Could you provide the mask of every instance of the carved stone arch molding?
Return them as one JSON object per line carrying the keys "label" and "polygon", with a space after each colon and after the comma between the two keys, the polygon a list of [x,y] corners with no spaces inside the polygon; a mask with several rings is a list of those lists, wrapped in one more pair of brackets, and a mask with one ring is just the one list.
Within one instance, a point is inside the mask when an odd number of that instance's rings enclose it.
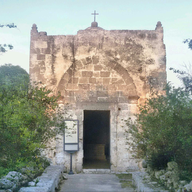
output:
{"label": "carved stone arch molding", "polygon": [[[97,97],[101,96],[102,97],[111,97],[107,100],[118,102],[120,98],[117,99],[117,93],[121,95],[121,100],[125,100],[127,99],[122,99],[125,95],[128,100],[138,100],[139,98],[135,85],[127,70],[118,63],[114,61],[110,61],[104,62],[98,64],[94,64],[91,62],[87,64],[83,64],[83,60],[75,61],[68,69],[63,75],[58,85],[57,91],[60,91],[62,96],[66,97],[70,97],[76,94],[80,95],[84,94],[84,99],[86,98],[86,94],[90,96],[86,99],[91,101],[90,95]],[[94,70],[101,75],[96,77],[94,75],[95,71]],[[82,73],[80,78],[77,77],[78,72]],[[114,76],[115,72],[117,77],[118,78],[113,78],[110,76]],[[99,95],[95,95],[94,90],[98,94]],[[101,80],[105,82],[96,82]],[[98,87],[94,89],[93,86]],[[115,91],[113,92],[115,86]],[[100,87],[100,90],[97,89]],[[106,81],[110,81],[110,83]],[[113,99],[116,98],[116,100]]]}
{"label": "carved stone arch molding", "polygon": [[114,70],[122,77],[126,84],[126,86],[129,91],[128,95],[129,99],[139,99],[138,93],[137,92],[136,87],[133,80],[126,69],[121,65],[117,62],[113,61],[108,61],[107,63],[106,61],[106,66]]}

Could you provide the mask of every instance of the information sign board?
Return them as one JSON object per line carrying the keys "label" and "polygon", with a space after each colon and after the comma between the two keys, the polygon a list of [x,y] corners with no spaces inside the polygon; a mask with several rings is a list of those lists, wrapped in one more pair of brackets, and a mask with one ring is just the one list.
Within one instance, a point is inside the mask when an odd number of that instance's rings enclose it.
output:
{"label": "information sign board", "polygon": [[65,129],[64,136],[64,151],[70,152],[74,152],[79,150],[79,124],[78,120],[65,120],[65,123],[67,128]]}

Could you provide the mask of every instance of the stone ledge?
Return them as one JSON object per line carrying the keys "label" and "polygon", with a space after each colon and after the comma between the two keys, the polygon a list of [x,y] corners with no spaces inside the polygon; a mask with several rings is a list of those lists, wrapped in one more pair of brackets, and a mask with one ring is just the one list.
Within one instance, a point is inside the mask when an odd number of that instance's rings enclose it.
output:
{"label": "stone ledge", "polygon": [[111,172],[111,170],[109,169],[83,169],[83,173],[88,174],[110,174]]}
{"label": "stone ledge", "polygon": [[[62,165],[54,165],[47,167],[41,176],[36,178],[35,180],[38,180],[38,183],[35,185],[28,187],[23,187],[18,191],[21,192],[55,192],[55,188],[58,188],[58,185],[60,181],[60,179],[62,175],[64,170],[64,166]],[[29,182],[29,184],[35,183],[33,182]]]}
{"label": "stone ledge", "polygon": [[143,177],[144,177],[146,173],[144,172],[132,172],[132,175],[133,183],[136,187],[137,192],[169,192],[166,190],[162,189],[159,187],[155,187],[151,185],[147,184],[143,182]]}
{"label": "stone ledge", "polygon": [[48,188],[44,187],[24,187],[20,189],[19,192],[47,192],[50,190]]}

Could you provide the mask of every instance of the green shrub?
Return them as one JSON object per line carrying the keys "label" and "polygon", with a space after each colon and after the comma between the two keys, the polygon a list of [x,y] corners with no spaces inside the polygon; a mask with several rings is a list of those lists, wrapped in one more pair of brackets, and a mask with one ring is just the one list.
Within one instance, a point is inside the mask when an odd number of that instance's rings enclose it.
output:
{"label": "green shrub", "polygon": [[42,159],[41,154],[47,143],[50,139],[55,137],[58,133],[62,133],[65,127],[63,119],[63,111],[59,109],[57,101],[58,101],[59,96],[50,96],[52,92],[39,84],[31,84],[29,80],[29,75],[21,67],[9,65],[4,66],[0,66],[0,133],[1,137],[0,142],[0,166],[7,168],[15,168],[22,167],[25,163],[30,162],[34,162],[38,165],[45,163]]}
{"label": "green shrub", "polygon": [[179,174],[180,180],[185,180],[189,182],[192,180],[192,172],[191,172],[187,170],[180,170]]}
{"label": "green shrub", "polygon": [[1,167],[0,165],[0,178],[4,176],[10,171],[12,170],[4,167]]}
{"label": "green shrub", "polygon": [[145,104],[139,107],[139,113],[136,115],[137,119],[133,122],[130,118],[127,122],[129,129],[128,134],[133,138],[127,142],[130,144],[130,150],[134,151],[134,156],[138,158],[145,158],[152,168],[157,169],[161,169],[166,167],[167,162],[172,161],[176,161],[182,170],[187,170],[188,172],[192,172],[192,101],[189,93],[180,88],[177,89],[173,88],[169,85],[167,85],[166,94],[164,95],[153,94],[151,98],[147,100]]}

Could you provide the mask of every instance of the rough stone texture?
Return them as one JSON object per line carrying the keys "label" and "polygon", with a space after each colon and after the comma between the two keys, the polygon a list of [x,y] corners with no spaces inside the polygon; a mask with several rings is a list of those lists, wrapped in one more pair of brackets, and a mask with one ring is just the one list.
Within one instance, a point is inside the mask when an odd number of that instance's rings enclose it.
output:
{"label": "rough stone texture", "polygon": [[[35,182],[29,182],[29,186],[31,187],[23,187],[18,191],[21,192],[55,192],[56,187],[58,190],[58,185],[62,176],[64,170],[64,166],[58,165],[53,165],[48,167],[47,167],[44,172],[40,177],[38,177],[33,181]],[[35,183],[36,179],[38,181],[36,185],[35,186],[36,181]],[[32,185],[33,184],[35,185]]]}
{"label": "rough stone texture", "polygon": [[162,181],[163,179],[164,181],[164,177],[162,177],[164,175],[165,171],[166,170],[159,170],[161,171],[156,171],[155,173],[155,177],[156,179],[160,179],[160,176]]}
{"label": "rough stone texture", "polygon": [[83,169],[83,173],[90,174],[110,174],[111,173],[110,169]]}
{"label": "rough stone texture", "polygon": [[50,190],[46,187],[28,187],[26,188],[22,188],[18,191],[21,192],[50,192]]}
{"label": "rough stone texture", "polygon": [[[132,175],[133,180],[135,187],[136,185],[137,192],[167,192],[169,191],[162,188],[163,187],[158,187],[157,184],[157,182],[150,182],[150,177],[146,174],[148,173],[142,172],[133,172]],[[147,178],[147,182],[145,181]]]}
{"label": "rough stone texture", "polygon": [[[83,132],[84,110],[110,110],[110,139],[111,171],[116,172],[137,169],[137,164],[127,149],[125,133],[126,126],[122,119],[133,118],[137,110],[137,105],[143,103],[146,98],[150,96],[150,89],[154,88],[161,91],[166,83],[166,59],[165,46],[163,42],[163,29],[161,23],[158,22],[155,30],[105,30],[97,26],[78,31],[76,35],[66,35],[48,36],[46,32],[38,32],[36,25],[34,24],[31,31],[30,60],[30,76],[33,81],[40,81],[49,88],[55,91],[55,95],[60,90],[61,97],[59,102],[61,106],[66,107],[67,102],[68,119],[79,119],[80,147],[80,151],[73,155],[73,170],[78,172],[82,171],[83,157]],[[48,155],[55,164],[64,164],[69,166],[69,154],[63,152],[63,142],[61,137],[60,142],[54,142],[50,145],[56,149],[48,152]]]}
{"label": "rough stone texture", "polygon": [[178,165],[176,162],[172,161],[167,163],[167,169],[165,170],[154,171],[150,168],[149,167],[146,169],[147,173],[143,173],[139,175],[144,175],[143,177],[146,183],[155,183],[151,180],[155,177],[158,182],[162,184],[167,188],[170,190],[168,191],[186,192],[192,190],[192,180],[191,182],[187,184],[187,181],[180,181],[179,178],[179,172]]}
{"label": "rough stone texture", "polygon": [[178,164],[176,162],[172,161],[173,162],[168,162],[167,165],[167,170],[171,171],[175,170],[173,171],[178,171]]}
{"label": "rough stone texture", "polygon": [[192,191],[192,180],[191,182],[183,187],[182,192],[185,192],[187,190],[188,191]]}
{"label": "rough stone texture", "polygon": [[35,170],[36,174],[39,173],[40,173],[32,167],[28,167],[26,168],[22,168],[21,173],[19,172],[14,171],[10,171],[7,175],[2,177],[0,180],[0,192],[7,192],[18,191],[18,189],[22,186],[24,186],[35,177],[35,174],[34,174],[30,172]]}
{"label": "rough stone texture", "polygon": [[144,160],[142,160],[142,168],[147,168],[147,162]]}
{"label": "rough stone texture", "polygon": [[11,181],[15,183],[17,183],[25,178],[24,177],[21,173],[14,171],[12,171],[8,173],[4,178]]}
{"label": "rough stone texture", "polygon": [[13,187],[14,185],[14,183],[7,179],[0,179],[0,189],[9,189]]}

